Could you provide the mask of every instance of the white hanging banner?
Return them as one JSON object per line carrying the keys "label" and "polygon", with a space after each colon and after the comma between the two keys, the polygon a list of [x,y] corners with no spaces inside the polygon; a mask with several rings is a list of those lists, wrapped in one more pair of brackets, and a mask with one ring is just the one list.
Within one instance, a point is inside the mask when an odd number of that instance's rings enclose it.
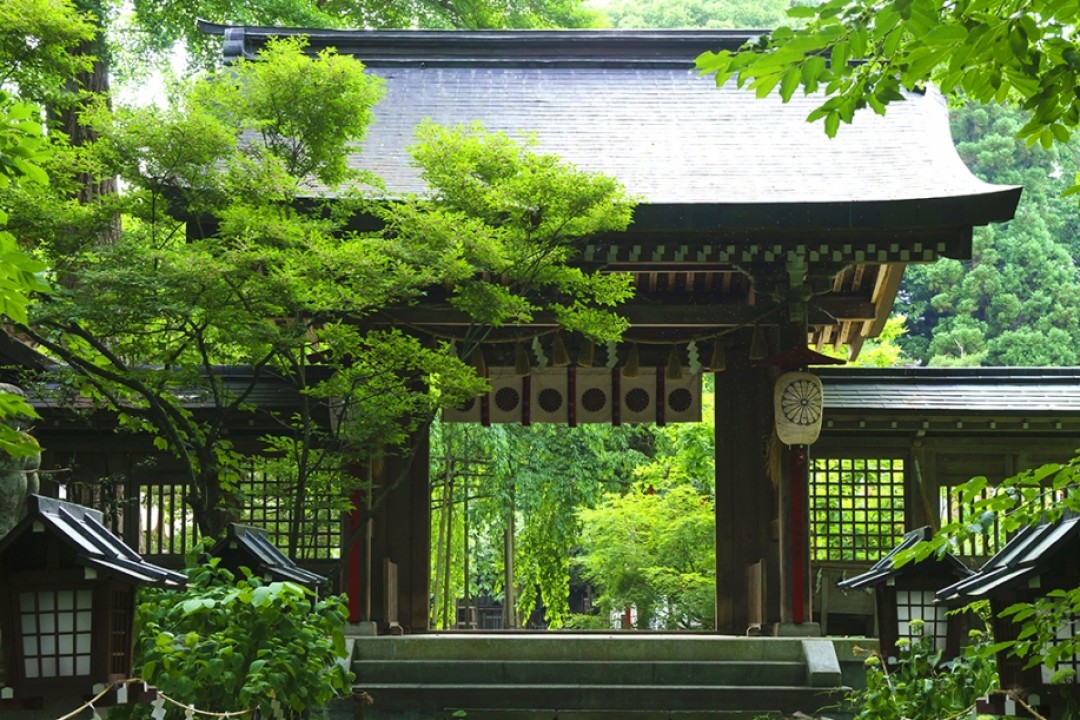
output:
{"label": "white hanging banner", "polygon": [[777,380],[774,390],[774,415],[777,434],[782,443],[788,445],[808,445],[816,441],[820,434],[823,410],[822,384],[819,378],[811,373],[798,371],[786,373]]}

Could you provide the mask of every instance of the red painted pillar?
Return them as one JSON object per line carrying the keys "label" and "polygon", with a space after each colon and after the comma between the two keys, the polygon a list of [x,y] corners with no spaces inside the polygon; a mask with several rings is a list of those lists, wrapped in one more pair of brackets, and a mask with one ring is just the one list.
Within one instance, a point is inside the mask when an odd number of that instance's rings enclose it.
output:
{"label": "red painted pillar", "polygon": [[809,570],[807,556],[809,537],[807,520],[808,512],[808,466],[806,446],[800,445],[790,447],[790,467],[789,516],[790,532],[788,536],[791,565],[791,621],[797,625],[809,621]]}
{"label": "red painted pillar", "polygon": [[[363,528],[362,493],[358,489],[351,494],[351,508],[346,519],[345,537],[347,541],[343,590],[346,594],[348,599],[349,622],[357,623],[362,619],[362,574],[364,570],[363,553],[366,540]],[[354,477],[360,477],[361,467],[358,462],[352,462],[348,472]]]}

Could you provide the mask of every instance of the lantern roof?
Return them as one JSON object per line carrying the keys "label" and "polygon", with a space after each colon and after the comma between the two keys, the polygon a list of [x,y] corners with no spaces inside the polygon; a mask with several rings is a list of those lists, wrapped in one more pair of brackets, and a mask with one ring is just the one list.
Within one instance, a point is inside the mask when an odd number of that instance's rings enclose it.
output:
{"label": "lantern roof", "polygon": [[1073,515],[1063,517],[1057,521],[1024,527],[1013,536],[998,553],[992,557],[972,576],[940,590],[937,594],[938,600],[949,604],[964,603],[984,598],[1023,585],[1041,573],[1054,556],[1063,551],[1075,551],[1075,541],[1080,535],[1080,517]]}
{"label": "lantern roof", "polygon": [[321,586],[327,582],[326,577],[301,568],[271,542],[265,530],[236,523],[230,523],[225,536],[214,545],[209,554],[213,556],[221,557],[226,567],[246,566],[258,575],[269,575],[273,580],[294,582],[309,587]]}
{"label": "lantern roof", "polygon": [[920,562],[909,563],[900,567],[893,566],[896,556],[901,552],[911,548],[920,542],[930,539],[934,533],[928,525],[906,533],[898,544],[865,572],[859,575],[838,582],[837,586],[844,589],[857,589],[875,587],[906,573],[916,572],[928,562],[935,565],[943,565],[959,578],[972,575],[973,571],[966,567],[960,560],[950,553],[946,553],[942,558],[936,560],[929,558]]}
{"label": "lantern roof", "polygon": [[149,563],[112,533],[102,522],[103,516],[100,511],[73,503],[31,494],[27,499],[27,514],[0,542],[0,555],[25,534],[46,531],[71,548],[79,565],[101,572],[108,576],[134,583],[167,587],[183,587],[188,581],[183,574]]}

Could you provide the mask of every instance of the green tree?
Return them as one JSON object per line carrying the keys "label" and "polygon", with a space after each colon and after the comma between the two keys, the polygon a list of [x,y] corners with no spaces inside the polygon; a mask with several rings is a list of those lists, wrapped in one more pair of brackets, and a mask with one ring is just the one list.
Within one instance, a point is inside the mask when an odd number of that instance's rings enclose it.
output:
{"label": "green tree", "polygon": [[[48,164],[56,153],[44,131],[41,106],[35,102],[54,96],[60,91],[64,76],[87,65],[87,59],[69,51],[70,46],[89,35],[91,29],[68,5],[37,0],[11,0],[0,5],[0,193],[12,191],[27,183],[40,186],[48,185],[49,177],[43,166]],[[13,323],[25,323],[33,294],[49,290],[44,275],[45,266],[20,247],[14,234],[5,229],[10,219],[9,210],[0,206],[0,319]],[[37,453],[37,445],[4,421],[11,417],[33,418],[37,416],[21,396],[0,391],[0,452],[16,455]]]}
{"label": "green tree", "polygon": [[594,24],[595,14],[583,9],[579,0],[476,0],[461,1],[411,0],[404,2],[389,2],[385,0],[261,0],[254,2],[239,0],[203,0],[179,3],[162,0],[134,0],[130,24],[138,30],[136,48],[158,52],[171,49],[176,42],[182,42],[198,63],[205,66],[216,62],[220,49],[220,43],[198,31],[197,21],[201,19],[222,23],[320,28],[425,29],[470,29],[584,27]]}
{"label": "green tree", "polygon": [[596,506],[582,506],[577,513],[581,524],[580,553],[575,559],[584,575],[600,592],[599,604],[603,613],[618,612],[631,605],[636,608],[638,628],[647,628],[657,623],[668,629],[713,627],[715,620],[715,587],[714,432],[707,407],[704,422],[650,428],[655,450],[653,456],[633,469],[634,484],[620,488],[608,488]]}
{"label": "green tree", "polygon": [[783,23],[790,4],[789,0],[617,0],[604,4],[602,11],[611,27],[623,29],[656,28],[771,28]]}
{"label": "green tree", "polygon": [[935,264],[908,267],[896,310],[907,314],[912,332],[900,340],[911,357],[929,365],[1071,365],[1080,361],[1077,351],[1080,309],[1080,278],[1072,258],[1077,255],[1076,232],[1080,215],[1073,200],[1061,196],[1070,183],[1062,177],[1061,166],[1069,164],[1074,142],[1046,149],[1028,146],[1016,135],[1024,123],[1020,111],[1005,106],[968,103],[954,109],[952,122],[958,150],[972,171],[988,182],[1024,185],[1024,192],[1015,220],[1007,224],[976,230],[972,260],[942,260]]}
{"label": "green tree", "polygon": [[[66,241],[71,216],[57,211],[50,241],[38,245],[65,281],[20,329],[68,367],[80,392],[117,412],[126,427],[155,434],[155,444],[187,461],[192,509],[201,532],[213,535],[236,513],[240,458],[226,435],[230,417],[248,408],[248,393],[266,376],[287,379],[300,390],[301,409],[295,417],[281,418],[283,439],[270,444],[297,464],[297,503],[302,502],[308,472],[337,471],[341,484],[349,482],[333,449],[362,457],[403,441],[442,404],[457,403],[479,392],[485,384],[443,344],[427,345],[396,329],[371,329],[364,322],[383,307],[411,301],[431,286],[448,286],[454,303],[478,317],[469,343],[480,342],[487,328],[526,320],[539,310],[551,310],[565,325],[600,340],[617,336],[624,324],[612,310],[630,291],[628,277],[591,275],[567,266],[580,236],[626,227],[633,205],[617,182],[581,172],[506,137],[471,128],[422,127],[413,157],[432,189],[430,196],[385,203],[362,198],[347,183],[378,181],[345,168],[349,143],[361,138],[381,90],[358,62],[329,52],[305,56],[300,40],[271,43],[261,56],[196,82],[183,104],[173,109],[100,110],[95,117],[103,137],[93,147],[98,162],[124,178],[130,190],[101,205],[125,216],[125,231],[112,243]],[[240,364],[252,369],[251,385],[229,389],[215,367]],[[319,404],[342,416],[334,438],[314,418]],[[362,212],[385,223],[382,231],[356,232],[348,224]],[[194,396],[216,411],[195,416],[183,406]],[[310,199],[312,181],[330,190],[334,199]],[[29,225],[41,221],[26,210]]]}
{"label": "green tree", "polygon": [[[540,602],[544,606],[548,625],[559,628],[569,617],[568,598],[572,557],[580,545],[581,526],[576,509],[596,505],[607,488],[625,489],[637,467],[654,451],[652,430],[639,426],[584,425],[576,428],[541,424],[527,427],[506,424],[489,427],[437,423],[432,445],[433,506],[438,510],[432,529],[433,567],[437,622],[450,623],[449,609],[456,597],[464,597],[464,532],[469,527],[470,565],[468,596],[487,595],[505,602],[510,597],[520,617],[528,618]],[[506,573],[506,553],[511,554],[512,579]],[[471,499],[467,507],[463,501],[466,491]]]}
{"label": "green tree", "polygon": [[[47,145],[42,135],[42,125],[34,116],[39,110],[32,105],[16,102],[0,89],[0,190],[25,179],[39,183],[48,183],[48,177],[38,164],[47,157]],[[0,208],[0,319],[15,323],[25,323],[32,293],[46,291],[48,286],[41,277],[44,265],[30,257],[19,247],[13,235],[4,229],[9,215]],[[37,446],[7,420],[14,417],[33,418],[38,416],[20,395],[0,390],[0,452],[16,456],[37,452]]]}
{"label": "green tree", "polygon": [[580,509],[582,554],[575,560],[583,567],[585,577],[599,589],[601,612],[610,613],[632,605],[637,609],[637,628],[647,629],[658,623],[667,629],[688,628],[711,628],[714,624],[715,558],[715,517],[712,497],[687,484],[673,484],[657,488],[652,483],[641,482],[624,494],[608,493],[597,507]]}

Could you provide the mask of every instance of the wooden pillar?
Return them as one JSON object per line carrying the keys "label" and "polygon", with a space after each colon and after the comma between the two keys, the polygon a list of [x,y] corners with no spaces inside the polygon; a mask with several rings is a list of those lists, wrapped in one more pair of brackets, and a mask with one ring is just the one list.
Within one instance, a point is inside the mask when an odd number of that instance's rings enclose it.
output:
{"label": "wooden pillar", "polygon": [[[396,596],[396,621],[404,632],[417,633],[427,631],[429,624],[430,559],[430,513],[429,434],[426,426],[415,434],[408,446],[376,463],[373,474],[373,504],[368,513],[372,523],[370,535],[370,568],[361,578],[361,592],[371,598],[371,619],[384,632],[395,619],[393,609],[388,614],[387,605]],[[396,593],[387,586],[387,562],[396,568]]]}
{"label": "wooden pillar", "polygon": [[[354,623],[370,620],[370,603],[365,594],[370,591],[370,585],[364,581],[368,573],[367,554],[370,550],[369,540],[366,534],[367,527],[365,519],[364,493],[358,489],[351,496],[352,509],[345,514],[343,536],[344,565],[342,573],[342,588],[348,599],[349,622]],[[349,468],[349,474],[358,479],[367,470],[355,461]]]}
{"label": "wooden pillar", "polygon": [[[812,577],[810,571],[809,534],[809,448],[803,444],[784,448],[781,454],[781,469],[779,479],[779,505],[778,509],[780,540],[779,544],[781,593],[780,622],[776,634],[820,634],[819,626],[811,622]],[[781,350],[805,347],[807,340],[806,320],[804,315],[791,317],[780,328]],[[804,370],[804,367],[785,367],[781,371]]]}
{"label": "wooden pillar", "polygon": [[781,599],[780,618],[781,626],[806,624],[810,621],[811,608],[810,599],[812,588],[809,557],[808,458],[808,449],[804,444],[785,449],[783,454],[779,496],[781,585]]}
{"label": "wooden pillar", "polygon": [[[716,474],[716,596],[717,630],[722,633],[745,635],[752,621],[760,620],[767,624],[775,622],[777,562],[775,545],[770,538],[769,527],[775,516],[776,501],[774,490],[767,473],[767,452],[771,418],[766,391],[771,388],[767,371],[743,367],[716,374],[715,430]],[[750,615],[760,603],[760,598],[751,598],[751,573],[761,573],[764,600],[761,619]]]}

